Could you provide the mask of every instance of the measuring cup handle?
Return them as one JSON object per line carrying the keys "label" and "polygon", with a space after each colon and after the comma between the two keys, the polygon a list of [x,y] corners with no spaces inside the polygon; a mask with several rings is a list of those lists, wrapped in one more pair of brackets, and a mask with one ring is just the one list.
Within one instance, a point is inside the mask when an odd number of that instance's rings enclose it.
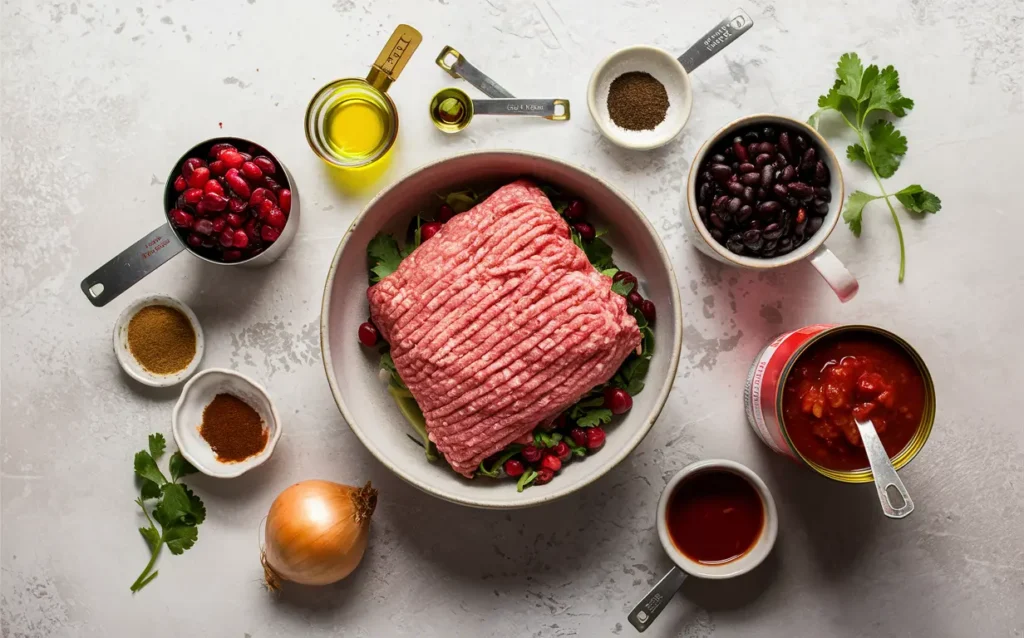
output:
{"label": "measuring cup handle", "polygon": [[169,225],[165,223],[140,239],[81,281],[81,290],[95,307],[102,307],[183,250],[183,245]]}
{"label": "measuring cup handle", "polygon": [[375,61],[366,79],[374,88],[382,92],[386,92],[392,83],[397,79],[414,52],[422,41],[422,36],[419,31],[409,25],[400,24],[394,31]]}
{"label": "measuring cup handle", "polygon": [[632,610],[628,617],[628,622],[639,632],[644,632],[660,614],[682,585],[688,574],[674,565],[665,575]]}
{"label": "measuring cup handle", "polygon": [[685,70],[690,73],[727,46],[753,26],[753,21],[747,13],[741,9],[737,9],[716,26],[678,58]]}
{"label": "measuring cup handle", "polygon": [[859,289],[859,284],[855,277],[835,255],[822,243],[809,258],[812,265],[825,280],[837,295],[841,302],[845,303],[854,297]]}

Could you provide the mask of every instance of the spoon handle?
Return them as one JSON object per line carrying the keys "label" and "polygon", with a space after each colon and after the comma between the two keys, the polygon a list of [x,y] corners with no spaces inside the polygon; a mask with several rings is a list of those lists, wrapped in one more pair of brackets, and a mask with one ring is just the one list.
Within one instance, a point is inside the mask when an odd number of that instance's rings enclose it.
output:
{"label": "spoon handle", "polygon": [[504,115],[537,116],[558,121],[570,119],[568,100],[560,99],[534,99],[512,98],[499,98],[497,99],[473,100],[473,109],[476,115]]}
{"label": "spoon handle", "polygon": [[[513,94],[509,92],[488,76],[469,62],[461,53],[452,47],[446,45],[436,59],[436,63],[452,77],[464,79],[490,98],[514,98]],[[454,62],[448,62],[449,58],[453,58]]]}
{"label": "spoon handle", "polygon": [[[874,478],[874,481],[883,512],[889,518],[900,519],[909,515],[914,510],[914,505],[907,490],[890,461],[888,454],[879,438],[873,423],[869,420],[865,421],[855,419]],[[890,487],[894,487],[904,502],[901,506],[897,506],[893,503],[888,491]]]}
{"label": "spoon handle", "polygon": [[663,577],[632,610],[628,617],[628,622],[639,632],[644,632],[655,620],[682,585],[688,575],[676,566],[673,566]]}
{"label": "spoon handle", "polygon": [[716,26],[678,58],[687,73],[691,73],[698,67],[712,57],[753,26],[753,21],[747,13],[741,9],[737,9]]}

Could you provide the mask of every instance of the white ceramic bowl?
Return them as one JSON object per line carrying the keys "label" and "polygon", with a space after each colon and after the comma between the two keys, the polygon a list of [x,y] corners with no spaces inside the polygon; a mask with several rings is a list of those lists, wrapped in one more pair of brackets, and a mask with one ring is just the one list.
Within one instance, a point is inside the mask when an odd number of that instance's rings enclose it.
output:
{"label": "white ceramic bowl", "polygon": [[[778,532],[778,515],[775,503],[764,481],[749,468],[733,461],[712,459],[691,464],[676,474],[667,484],[658,503],[656,524],[660,541],[669,557],[684,571],[693,576],[710,579],[725,579],[741,575],[754,569],[766,558],[773,548]],[[714,565],[695,562],[677,549],[667,528],[666,516],[669,499],[676,488],[682,481],[696,473],[708,470],[719,470],[731,472],[747,480],[759,494],[764,510],[764,524],[760,535],[750,550],[739,558],[725,563]]]}
{"label": "white ceramic bowl", "polygon": [[[671,264],[654,228],[626,197],[594,175],[555,159],[522,151],[487,151],[458,155],[416,170],[379,194],[355,220],[342,239],[328,273],[322,306],[321,343],[326,373],[338,407],[354,433],[374,456],[404,480],[439,498],[471,506],[500,509],[527,507],[551,501],[580,489],[607,473],[638,445],[658,417],[667,398],[676,373],[682,337],[681,305]],[[359,345],[356,328],[368,317],[366,245],[379,230],[404,235],[408,221],[420,209],[435,210],[438,194],[480,183],[504,184],[524,175],[544,181],[586,201],[595,225],[611,229],[605,239],[614,247],[616,263],[638,276],[643,294],[657,305],[658,317],[655,329],[656,347],[644,391],[635,398],[632,410],[609,427],[605,446],[598,453],[568,465],[548,484],[516,492],[515,480],[464,479],[441,462],[428,463],[421,447],[408,437],[414,433],[378,377],[379,355]]]}
{"label": "white ceramic bowl", "polygon": [[[196,371],[203,357],[205,349],[204,333],[196,316],[190,308],[178,299],[165,295],[149,295],[135,300],[124,309],[116,321],[113,333],[113,346],[116,357],[123,370],[134,379],[146,385],[154,387],[169,387],[185,381]],[[176,309],[188,318],[196,335],[196,350],[194,358],[186,368],[174,374],[157,374],[144,369],[128,348],[128,326],[132,318],[143,308],[157,305],[167,306]]]}
{"label": "white ceramic bowl", "polygon": [[[256,382],[233,370],[212,368],[204,370],[191,379],[184,387],[172,414],[172,432],[176,443],[183,456],[202,473],[216,478],[231,478],[236,477],[260,465],[270,458],[281,435],[281,422],[275,407],[265,389]],[[204,410],[219,393],[229,393],[245,401],[258,413],[269,430],[267,444],[261,452],[240,462],[225,463],[218,460],[212,449],[199,433]]]}
{"label": "white ceramic bowl", "polygon": [[[622,147],[638,150],[654,149],[668,143],[680,133],[688,120],[692,106],[692,91],[689,76],[679,60],[663,49],[650,46],[631,46],[614,52],[599,64],[591,76],[588,88],[588,108],[601,133],[612,142]],[[664,85],[669,99],[669,105],[665,119],[651,130],[633,131],[620,127],[613,122],[609,114],[607,103],[610,84],[619,76],[630,71],[647,72]]]}

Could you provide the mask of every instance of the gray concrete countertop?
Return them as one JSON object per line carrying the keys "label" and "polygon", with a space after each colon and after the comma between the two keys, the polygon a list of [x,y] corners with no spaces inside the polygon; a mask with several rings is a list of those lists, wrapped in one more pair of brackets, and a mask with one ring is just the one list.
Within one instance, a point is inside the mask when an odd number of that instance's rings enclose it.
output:
{"label": "gray concrete countertop", "polygon": [[[2,7],[2,489],[2,624],[4,637],[110,636],[629,636],[626,613],[670,563],[656,541],[652,511],[667,477],[693,460],[723,456],[749,465],[767,481],[780,507],[780,539],[770,559],[752,574],[732,582],[688,581],[648,636],[1024,636],[1024,433],[1015,402],[1021,387],[1024,212],[1020,204],[1024,139],[1024,6],[1017,0],[743,2],[756,26],[694,75],[694,114],[680,139],[656,152],[624,152],[603,140],[585,108],[586,85],[596,63],[619,46],[648,42],[680,53],[734,7],[719,3],[598,0],[396,0],[174,2],[11,0]],[[398,22],[417,26],[426,39],[391,92],[403,116],[399,149],[377,188],[424,163],[469,149],[516,148],[548,153],[585,167],[628,193],[655,224],[674,260],[685,308],[682,362],[669,403],[652,432],[627,460],[596,484],[553,505],[508,513],[470,510],[428,497],[388,473],[353,436],[333,403],[320,361],[318,322],[324,276],[340,236],[373,193],[341,191],[306,145],[301,126],[307,101],[321,85],[337,77],[362,75]],[[697,147],[717,128],[737,116],[766,110],[805,118],[831,83],[837,57],[852,49],[871,62],[895,65],[916,109],[899,124],[911,147],[890,187],[919,183],[941,195],[943,212],[920,221],[900,212],[909,255],[905,283],[897,283],[898,242],[885,206],[870,204],[859,240],[840,223],[828,244],[861,280],[860,296],[842,306],[807,264],[759,275],[716,265],[689,247],[680,218],[686,171]],[[902,474],[918,510],[903,522],[883,518],[871,487],[834,484],[773,455],[744,421],[740,390],[753,356],[777,332],[819,322],[869,322],[907,336],[931,365],[938,393],[938,418],[929,445]],[[135,297],[159,291],[189,302],[207,330],[206,366],[231,367],[264,382],[286,417],[286,432],[271,463],[235,481],[192,480],[210,512],[195,547],[180,557],[163,553],[157,580],[134,598],[128,588],[148,559],[138,528],[131,458],[152,431],[170,435],[170,412],[179,390],[147,390],[120,373],[109,339],[116,314]],[[79,290],[79,280],[159,223],[163,184],[173,160],[196,141],[221,134],[254,137],[284,158],[302,189],[303,218],[297,239],[281,261],[265,271],[228,272],[181,255],[102,310],[91,307]],[[287,485],[308,477],[379,485],[381,497],[365,562],[351,578],[333,587],[291,589],[276,599],[261,589],[257,529],[274,496]],[[426,118],[426,99],[452,81],[432,61],[444,44],[454,45],[516,94],[571,98],[571,124],[482,119],[460,136],[442,136]],[[843,160],[848,190],[877,188],[869,174]]]}

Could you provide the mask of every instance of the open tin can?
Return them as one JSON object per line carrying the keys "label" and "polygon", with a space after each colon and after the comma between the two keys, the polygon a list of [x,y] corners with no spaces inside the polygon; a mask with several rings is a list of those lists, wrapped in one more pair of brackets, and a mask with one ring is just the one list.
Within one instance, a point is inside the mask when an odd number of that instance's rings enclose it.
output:
{"label": "open tin can", "polygon": [[920,356],[905,340],[890,332],[873,326],[855,325],[816,324],[780,335],[765,347],[755,359],[747,378],[744,393],[745,409],[748,421],[760,439],[772,450],[812,469],[822,475],[834,480],[847,483],[870,483],[874,479],[868,466],[855,470],[836,470],[821,465],[800,452],[787,430],[783,409],[783,396],[787,380],[795,365],[809,348],[823,340],[845,333],[869,334],[882,339],[899,348],[910,358],[924,382],[924,408],[920,420],[912,437],[899,453],[891,457],[892,466],[897,470],[907,465],[920,451],[929,437],[934,422],[936,406],[934,385],[929,370]]}

